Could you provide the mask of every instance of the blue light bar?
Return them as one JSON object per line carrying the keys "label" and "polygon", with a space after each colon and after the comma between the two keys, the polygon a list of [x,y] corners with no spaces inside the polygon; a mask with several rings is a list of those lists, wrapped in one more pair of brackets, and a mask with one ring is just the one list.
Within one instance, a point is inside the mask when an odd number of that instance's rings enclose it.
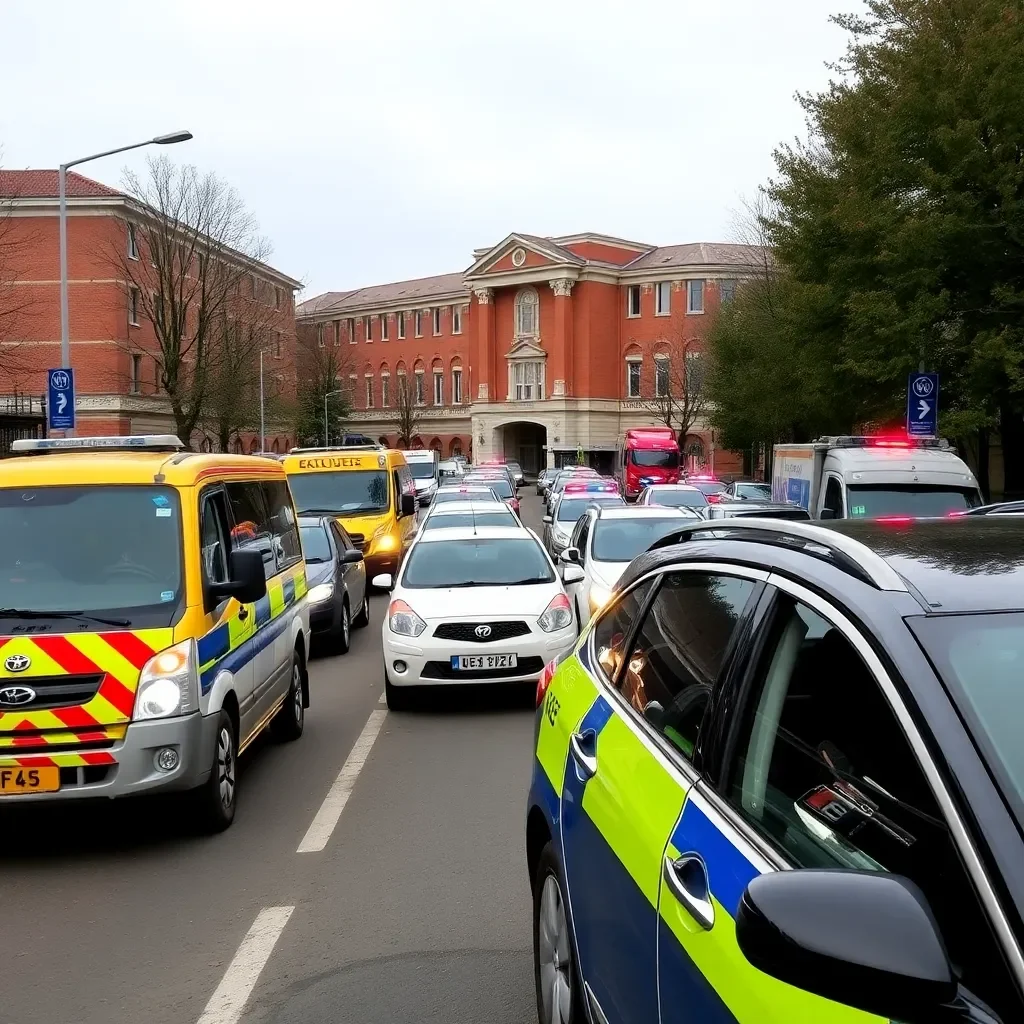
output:
{"label": "blue light bar", "polygon": [[33,439],[20,439],[12,442],[10,450],[14,453],[35,454],[53,452],[104,450],[137,451],[179,451],[184,449],[184,445],[178,437],[167,435],[112,436]]}

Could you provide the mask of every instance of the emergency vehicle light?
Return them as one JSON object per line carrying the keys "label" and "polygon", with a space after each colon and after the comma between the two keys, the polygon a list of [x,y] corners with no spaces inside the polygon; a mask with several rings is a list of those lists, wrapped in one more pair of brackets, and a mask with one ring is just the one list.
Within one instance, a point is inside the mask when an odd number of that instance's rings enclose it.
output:
{"label": "emergency vehicle light", "polygon": [[38,454],[57,452],[99,450],[132,451],[182,451],[185,446],[177,436],[168,434],[162,435],[80,437],[35,439],[20,439],[12,442],[11,451],[15,453]]}
{"label": "emergency vehicle light", "polygon": [[884,436],[880,435],[868,436],[840,435],[820,437],[816,443],[825,443],[832,447],[849,448],[929,449],[949,450],[951,446],[947,440],[942,438],[919,438],[908,436]]}
{"label": "emergency vehicle light", "polygon": [[342,445],[334,445],[327,447],[322,446],[306,447],[294,447],[289,450],[289,454],[305,453],[328,452],[372,451],[385,450],[383,445],[373,442],[365,443]]}

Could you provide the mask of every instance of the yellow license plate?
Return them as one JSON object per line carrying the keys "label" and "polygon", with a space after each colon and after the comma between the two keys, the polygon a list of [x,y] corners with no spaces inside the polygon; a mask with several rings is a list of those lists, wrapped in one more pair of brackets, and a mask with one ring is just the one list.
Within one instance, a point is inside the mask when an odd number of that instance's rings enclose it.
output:
{"label": "yellow license plate", "polygon": [[0,795],[15,795],[19,794],[55,792],[60,789],[60,768],[47,766],[35,768],[15,767],[0,767]]}

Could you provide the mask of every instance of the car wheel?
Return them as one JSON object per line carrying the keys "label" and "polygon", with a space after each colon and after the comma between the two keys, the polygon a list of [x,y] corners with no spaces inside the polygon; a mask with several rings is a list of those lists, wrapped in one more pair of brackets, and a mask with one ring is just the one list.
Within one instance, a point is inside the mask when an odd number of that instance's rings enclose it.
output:
{"label": "car wheel", "polygon": [[356,628],[363,628],[369,625],[370,615],[369,593],[368,584],[364,588],[364,598],[362,606],[359,612],[352,621],[352,625]]}
{"label": "car wheel", "polygon": [[275,739],[284,742],[297,740],[302,734],[304,729],[305,696],[303,690],[303,677],[302,660],[297,650],[293,650],[290,683],[287,698],[271,722],[271,732]]}
{"label": "car wheel", "polygon": [[578,980],[559,865],[555,856],[553,844],[549,842],[541,851],[533,887],[533,937],[535,982],[538,1018],[541,1024],[577,1024],[585,1019],[580,997],[581,989]]}
{"label": "car wheel", "polygon": [[227,711],[222,709],[218,718],[210,775],[206,782],[189,794],[194,815],[203,831],[209,833],[222,832],[232,824],[235,815],[237,790],[237,739],[234,723]]}
{"label": "car wheel", "polygon": [[402,711],[409,710],[414,707],[416,695],[413,688],[396,686],[391,683],[385,666],[384,672],[385,690],[385,696],[387,707],[392,711]]}
{"label": "car wheel", "polygon": [[335,651],[339,654],[345,654],[349,651],[351,639],[351,620],[349,606],[347,597],[343,599],[338,628],[334,640]]}

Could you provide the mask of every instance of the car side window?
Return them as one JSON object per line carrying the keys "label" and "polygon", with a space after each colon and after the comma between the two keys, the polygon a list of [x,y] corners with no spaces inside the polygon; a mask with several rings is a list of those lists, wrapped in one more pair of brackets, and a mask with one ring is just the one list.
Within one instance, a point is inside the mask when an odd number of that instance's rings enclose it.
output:
{"label": "car side window", "polygon": [[288,485],[283,479],[275,481],[264,481],[261,486],[269,513],[269,527],[273,541],[277,573],[301,561],[302,553],[296,515]]}
{"label": "car side window", "polygon": [[687,759],[692,759],[701,725],[715,681],[723,665],[728,647],[742,613],[756,586],[752,580],[700,572],[675,572],[666,574],[638,630],[624,672],[619,680],[619,689],[628,704]]}
{"label": "car side window", "polygon": [[823,502],[823,507],[832,511],[834,519],[844,518],[843,507],[843,499],[841,483],[838,478],[831,476],[827,479],[825,496]]}
{"label": "car side window", "polygon": [[200,524],[201,546],[204,578],[207,583],[225,583],[229,580],[227,557],[227,535],[224,527],[222,502],[219,494],[207,494],[202,498]]}
{"label": "car side window", "polygon": [[347,550],[355,547],[355,545],[343,527],[334,519],[330,524],[330,528],[334,535],[335,540],[340,552],[344,553]]}
{"label": "car side window", "polygon": [[784,597],[769,626],[768,641],[755,672],[745,711],[739,717],[735,759],[725,789],[730,804],[796,867],[892,872],[910,878],[925,894],[966,987],[1008,1019],[1020,1019],[1021,1008],[982,909],[922,769],[877,680],[846,637],[815,611]]}
{"label": "car side window", "polygon": [[642,610],[653,585],[653,577],[634,586],[603,612],[595,624],[593,635],[593,648],[600,666],[609,682],[614,682],[623,661],[626,644],[633,624]]}
{"label": "car side window", "polygon": [[568,546],[575,547],[580,551],[581,559],[583,558],[590,526],[591,518],[589,515],[583,515],[576,525]]}

